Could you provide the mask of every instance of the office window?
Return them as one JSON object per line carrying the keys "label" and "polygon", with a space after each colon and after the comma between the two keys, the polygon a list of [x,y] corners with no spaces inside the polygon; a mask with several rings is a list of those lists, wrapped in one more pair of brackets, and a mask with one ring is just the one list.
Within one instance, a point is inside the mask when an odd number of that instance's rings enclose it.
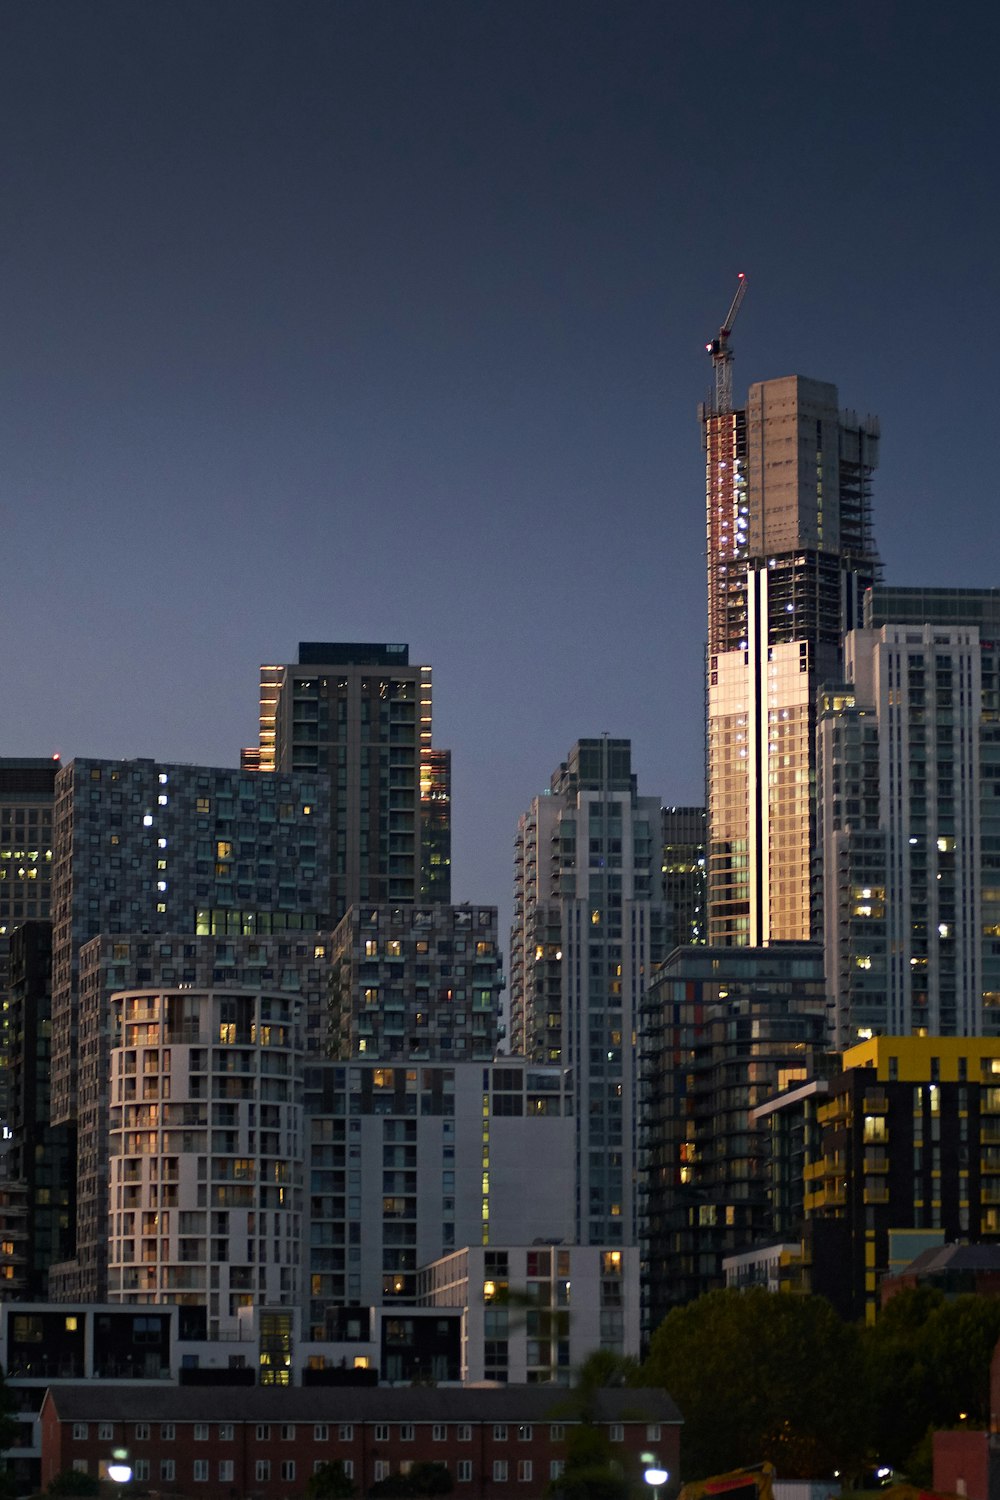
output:
{"label": "office window", "polygon": [[209,1478],[209,1461],[206,1459],[196,1459],[193,1463],[193,1480],[196,1482],[207,1482]]}
{"label": "office window", "polygon": [[492,1477],[494,1481],[499,1483],[508,1481],[508,1462],[505,1460],[493,1460]]}

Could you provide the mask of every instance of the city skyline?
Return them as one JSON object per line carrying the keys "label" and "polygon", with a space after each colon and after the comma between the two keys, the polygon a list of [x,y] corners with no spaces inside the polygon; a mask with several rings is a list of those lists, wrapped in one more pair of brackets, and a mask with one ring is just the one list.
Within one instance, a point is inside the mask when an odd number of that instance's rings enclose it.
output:
{"label": "city skyline", "polygon": [[[7,5],[0,15],[5,226],[0,311],[5,351],[0,429],[7,550],[7,755],[134,756],[231,766],[254,737],[259,662],[293,660],[298,640],[400,640],[435,671],[435,740],[453,751],[454,899],[498,904],[507,930],[516,819],[573,740],[603,733],[630,738],[640,785],[670,803],[702,800],[703,474],[695,408],[712,381],[705,349],[744,270],[750,287],[734,338],[736,401],[752,382],[795,373],[835,381],[851,404],[880,414],[884,439],[874,522],[889,583],[993,585],[980,530],[987,438],[965,410],[994,400],[993,307],[985,298],[998,212],[985,188],[995,112],[987,70],[997,18],[969,29],[928,7],[845,8],[817,17],[779,3],[762,14],[686,18],[643,3],[609,13],[596,4],[371,6],[168,5],[140,12],[113,1],[98,7]],[[934,510],[950,514],[946,552]]]}

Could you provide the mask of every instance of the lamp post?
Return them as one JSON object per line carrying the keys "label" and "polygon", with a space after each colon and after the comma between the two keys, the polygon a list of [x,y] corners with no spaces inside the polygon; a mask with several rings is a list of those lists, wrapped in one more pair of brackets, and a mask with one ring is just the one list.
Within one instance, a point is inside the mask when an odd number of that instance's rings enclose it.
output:
{"label": "lamp post", "polygon": [[667,1483],[669,1478],[669,1472],[657,1464],[653,1464],[644,1469],[644,1480],[653,1489],[653,1500],[659,1500],[659,1488]]}
{"label": "lamp post", "polygon": [[128,1462],[116,1458],[106,1466],[106,1473],[108,1478],[119,1487],[119,1497],[124,1494],[124,1486],[130,1482],[133,1476],[132,1466]]}

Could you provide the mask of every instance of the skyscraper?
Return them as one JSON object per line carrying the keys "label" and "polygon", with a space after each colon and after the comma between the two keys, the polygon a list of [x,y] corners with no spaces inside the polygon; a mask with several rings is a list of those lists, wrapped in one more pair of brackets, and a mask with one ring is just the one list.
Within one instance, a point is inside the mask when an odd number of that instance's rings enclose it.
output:
{"label": "skyscraper", "polygon": [[844,682],[825,687],[819,726],[819,796],[826,948],[836,1039],[842,1047],[874,1034],[993,1035],[1000,1033],[1000,590],[877,588],[865,598],[865,627],[846,636]]}
{"label": "skyscraper", "polygon": [[447,904],[450,900],[450,764],[447,752],[432,749],[431,667],[409,665],[409,648],[404,644],[300,642],[298,663],[261,666],[259,747],[243,752],[244,769],[292,771],[323,777],[331,788],[331,920],[335,926],[351,906],[428,900]]}
{"label": "skyscraper", "polygon": [[636,1033],[640,999],[652,966],[663,958],[668,913],[661,891],[661,827],[659,798],[638,796],[629,740],[581,739],[553,775],[549,793],[535,799],[520,820],[516,844],[515,897],[511,963],[511,1050],[536,1061],[557,1062],[573,1070],[577,1143],[577,1238],[580,1243],[635,1244]]}
{"label": "skyscraper", "polygon": [[860,597],[879,571],[871,526],[870,476],[877,463],[877,422],[839,409],[835,386],[793,375],[751,386],[746,409],[731,411],[718,401],[702,413],[707,471],[708,638],[707,751],[709,943],[724,946],[807,940],[819,935],[819,909],[810,892],[815,843],[815,702],[819,683],[836,675],[844,632],[860,622]]}

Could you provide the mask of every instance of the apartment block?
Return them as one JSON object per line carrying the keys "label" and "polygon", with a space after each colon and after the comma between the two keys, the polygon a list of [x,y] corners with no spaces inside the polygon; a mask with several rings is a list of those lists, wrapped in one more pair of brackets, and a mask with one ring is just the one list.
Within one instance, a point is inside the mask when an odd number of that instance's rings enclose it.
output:
{"label": "apartment block", "polygon": [[352,907],[332,935],[328,1048],[330,1055],[399,1061],[492,1059],[498,1043],[503,977],[497,939],[497,908],[416,904],[412,905]]}

